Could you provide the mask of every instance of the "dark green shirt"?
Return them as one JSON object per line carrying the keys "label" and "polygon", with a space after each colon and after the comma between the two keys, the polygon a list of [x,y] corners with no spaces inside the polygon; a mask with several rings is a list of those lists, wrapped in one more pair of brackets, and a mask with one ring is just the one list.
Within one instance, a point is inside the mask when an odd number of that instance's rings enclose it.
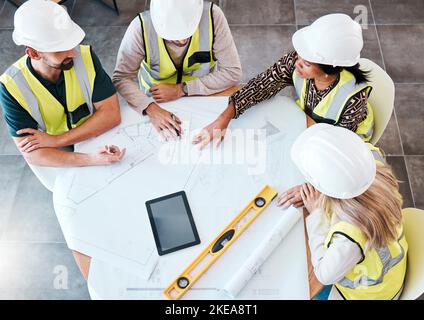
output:
{"label": "dark green shirt", "polygon": [[[0,83],[0,104],[3,109],[3,115],[9,130],[10,135],[17,137],[26,136],[16,134],[16,131],[27,128],[37,129],[38,127],[37,123],[32,117],[14,98],[6,89],[3,83]],[[96,73],[92,98],[93,103],[102,101],[110,97],[116,93],[116,90],[110,78],[102,66],[100,61],[95,53],[91,49],[91,53]],[[61,74],[58,81],[54,83],[42,78],[32,67],[30,58],[28,57],[26,62],[30,71],[51,94],[66,108],[66,97],[65,84],[63,72]]]}

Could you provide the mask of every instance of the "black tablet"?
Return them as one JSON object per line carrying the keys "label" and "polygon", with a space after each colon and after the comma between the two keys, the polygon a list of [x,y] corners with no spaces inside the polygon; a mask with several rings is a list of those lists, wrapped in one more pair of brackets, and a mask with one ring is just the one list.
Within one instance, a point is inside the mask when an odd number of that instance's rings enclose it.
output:
{"label": "black tablet", "polygon": [[200,240],[188,202],[185,192],[181,191],[148,201],[146,203],[147,210],[154,237],[159,255],[162,255],[195,245],[199,244]]}

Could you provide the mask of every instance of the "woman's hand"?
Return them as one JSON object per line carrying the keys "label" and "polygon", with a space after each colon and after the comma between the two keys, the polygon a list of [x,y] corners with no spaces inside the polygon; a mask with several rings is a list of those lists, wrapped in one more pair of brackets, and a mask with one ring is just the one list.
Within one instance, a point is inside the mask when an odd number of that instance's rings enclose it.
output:
{"label": "woman's hand", "polygon": [[212,141],[217,141],[217,148],[221,144],[224,139],[227,128],[231,120],[235,114],[235,108],[233,102],[230,103],[224,112],[214,121],[204,128],[203,127],[202,131],[193,138],[193,144],[199,144],[201,150]]}
{"label": "woman's hand", "polygon": [[217,119],[204,128],[203,127],[202,131],[193,138],[193,144],[199,144],[201,150],[212,141],[217,141],[217,148],[224,139],[226,130],[228,126],[229,121],[223,119],[217,118]]}
{"label": "woman's hand", "polygon": [[310,183],[306,183],[304,184],[303,184],[300,190],[301,197],[305,206],[309,213],[312,213],[318,206],[321,193],[314,188]]}
{"label": "woman's hand", "polygon": [[286,209],[291,205],[292,205],[296,208],[302,207],[303,205],[303,201],[300,192],[302,185],[298,185],[289,189],[278,197],[277,202],[277,206],[281,207],[282,209]]}

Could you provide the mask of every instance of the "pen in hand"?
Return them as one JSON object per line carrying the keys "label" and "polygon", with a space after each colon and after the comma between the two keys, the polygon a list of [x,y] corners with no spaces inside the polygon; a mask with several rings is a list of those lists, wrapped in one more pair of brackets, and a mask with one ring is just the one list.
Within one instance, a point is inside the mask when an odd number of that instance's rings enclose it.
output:
{"label": "pen in hand", "polygon": [[115,154],[118,150],[114,147],[116,146],[110,145],[105,145],[106,152],[109,154]]}
{"label": "pen in hand", "polygon": [[[178,120],[176,118],[175,114],[171,113],[172,120],[176,122],[178,122]],[[180,132],[176,127],[175,130],[178,138],[179,136],[180,138]]]}

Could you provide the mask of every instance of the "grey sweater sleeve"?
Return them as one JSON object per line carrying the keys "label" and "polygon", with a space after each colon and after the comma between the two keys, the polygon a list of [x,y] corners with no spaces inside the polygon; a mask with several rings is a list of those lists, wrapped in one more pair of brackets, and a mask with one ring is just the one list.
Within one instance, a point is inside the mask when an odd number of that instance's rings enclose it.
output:
{"label": "grey sweater sleeve", "polygon": [[238,84],[242,77],[242,70],[240,61],[236,46],[234,41],[227,21],[222,11],[218,6],[214,5],[212,11],[214,23],[214,31],[215,39],[213,47],[213,51],[214,55],[217,60],[217,69],[213,72],[207,75],[187,82],[188,94],[191,95],[210,95],[224,90]]}
{"label": "grey sweater sleeve", "polygon": [[142,61],[145,57],[144,43],[139,16],[137,16],[130,24],[121,43],[117,57],[116,65],[113,75],[112,80],[118,91],[127,102],[132,107],[137,111],[141,113],[150,103],[154,102],[154,99],[145,95],[141,90],[138,83],[137,75]]}

